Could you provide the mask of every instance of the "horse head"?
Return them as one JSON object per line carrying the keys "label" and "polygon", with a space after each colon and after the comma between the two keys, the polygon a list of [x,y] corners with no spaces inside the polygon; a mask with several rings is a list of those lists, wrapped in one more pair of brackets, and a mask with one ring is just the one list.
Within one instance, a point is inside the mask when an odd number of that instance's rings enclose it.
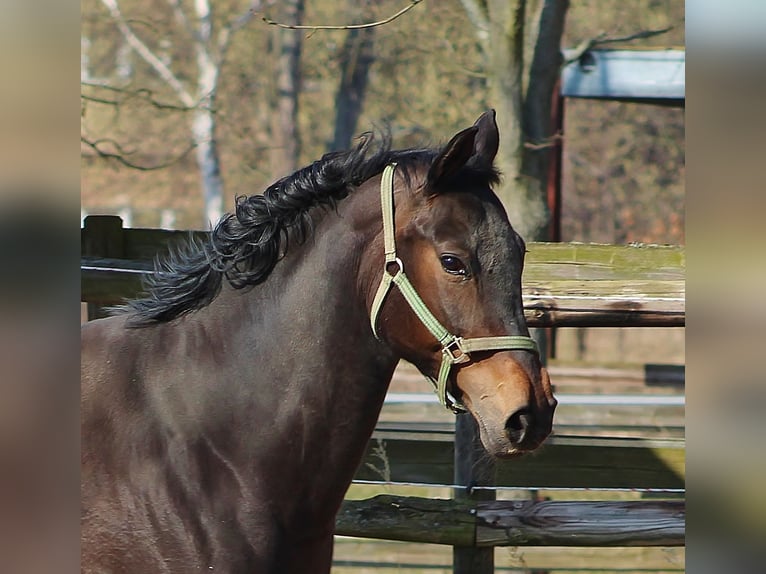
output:
{"label": "horse head", "polygon": [[[372,323],[379,337],[434,382],[446,406],[469,411],[477,421],[484,447],[492,456],[509,457],[536,449],[550,433],[556,403],[546,369],[542,367],[534,341],[530,339],[522,304],[521,281],[526,244],[512,227],[501,203],[490,187],[498,178],[493,166],[499,139],[494,110],[483,114],[473,126],[458,133],[436,153],[431,163],[397,177],[392,166],[381,184],[386,258],[381,286],[372,305]],[[386,186],[390,186],[391,203],[390,239],[386,231]]]}

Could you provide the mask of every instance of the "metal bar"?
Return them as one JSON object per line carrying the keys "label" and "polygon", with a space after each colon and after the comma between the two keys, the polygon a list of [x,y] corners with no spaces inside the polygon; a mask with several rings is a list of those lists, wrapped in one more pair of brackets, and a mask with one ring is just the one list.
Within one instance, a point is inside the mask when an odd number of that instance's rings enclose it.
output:
{"label": "metal bar", "polygon": [[[685,396],[681,395],[589,395],[567,394],[555,394],[560,406],[575,405],[602,406],[657,406],[678,407],[685,406]],[[386,394],[385,404],[438,404],[438,400],[433,393],[405,393],[396,392]]]}

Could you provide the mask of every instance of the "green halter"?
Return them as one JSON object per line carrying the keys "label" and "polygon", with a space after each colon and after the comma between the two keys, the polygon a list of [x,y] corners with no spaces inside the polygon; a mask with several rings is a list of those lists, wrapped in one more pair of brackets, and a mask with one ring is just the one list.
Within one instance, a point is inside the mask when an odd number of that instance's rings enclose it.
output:
{"label": "green halter", "polygon": [[[420,297],[404,272],[404,266],[396,253],[394,225],[394,191],[393,180],[396,162],[386,166],[383,172],[380,189],[381,193],[385,253],[385,261],[382,279],[373,301],[371,312],[371,324],[374,335],[378,337],[376,324],[380,310],[392,284],[397,286],[406,301],[423,324],[442,346],[442,360],[437,380],[427,376],[428,380],[434,385],[436,393],[441,404],[454,412],[466,411],[463,405],[448,396],[447,385],[450,371],[453,365],[470,361],[470,353],[477,351],[506,350],[525,350],[537,353],[538,349],[536,343],[532,338],[524,336],[506,336],[465,339],[450,333],[434,316]],[[393,275],[388,268],[391,263],[396,263],[398,269]]]}

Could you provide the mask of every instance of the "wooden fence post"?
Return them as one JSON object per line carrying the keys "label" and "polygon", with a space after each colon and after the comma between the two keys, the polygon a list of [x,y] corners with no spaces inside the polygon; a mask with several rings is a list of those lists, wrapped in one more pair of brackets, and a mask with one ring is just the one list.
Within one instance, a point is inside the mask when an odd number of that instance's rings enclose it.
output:
{"label": "wooden fence post", "polygon": [[[124,258],[124,242],[122,220],[119,216],[103,215],[94,216],[90,215],[85,218],[82,236],[82,255],[110,258]],[[108,316],[103,306],[96,303],[87,303],[87,320],[92,320]]]}
{"label": "wooden fence post", "polygon": [[[495,463],[485,450],[481,442],[477,423],[469,413],[456,414],[455,429],[454,470],[454,484],[464,486],[453,493],[455,499],[469,499],[479,501],[495,500],[495,490],[475,489],[476,486],[495,486]],[[494,548],[479,548],[474,545],[470,547],[453,547],[453,574],[494,574]]]}
{"label": "wooden fence post", "polygon": [[[544,367],[548,367],[548,358],[554,354],[552,352],[555,348],[555,339],[554,337],[556,329],[552,328],[530,328],[530,335],[536,342],[538,346],[540,361]],[[527,570],[525,574],[551,574],[546,570]],[[539,500],[539,493],[533,490],[530,494],[531,500],[535,501]]]}

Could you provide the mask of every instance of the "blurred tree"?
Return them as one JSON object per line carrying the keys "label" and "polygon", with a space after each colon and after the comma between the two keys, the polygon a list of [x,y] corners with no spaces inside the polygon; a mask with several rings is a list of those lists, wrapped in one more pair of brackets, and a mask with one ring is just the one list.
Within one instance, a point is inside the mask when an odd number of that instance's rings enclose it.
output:
{"label": "blurred tree", "polygon": [[[185,65],[184,57],[174,60],[161,52],[168,40],[158,42],[153,47],[139,36],[137,29],[143,22],[126,18],[123,14],[119,0],[101,0],[127,47],[139,56],[177,99],[180,105],[163,104],[152,98],[148,99],[154,106],[174,107],[179,111],[189,112],[188,126],[199,170],[204,198],[204,210],[208,221],[216,222],[222,214],[223,183],[217,137],[216,101],[220,75],[233,34],[250,22],[263,5],[262,0],[251,0],[239,16],[228,20],[215,19],[211,0],[194,0],[192,9],[181,0],[167,0],[177,29],[182,31],[183,47],[173,46],[184,56],[192,55],[196,65],[193,69]],[[119,142],[103,139],[91,139],[86,133],[80,137],[84,143],[101,155],[116,158],[130,167],[148,169],[129,160]],[[124,81],[128,79],[132,71],[125,63],[126,55],[121,53],[122,64],[117,71]],[[117,85],[109,85],[106,80],[96,84],[86,84],[89,88],[100,89],[109,88],[117,92],[125,92]],[[89,99],[104,102],[103,98],[84,95],[85,101]],[[152,90],[144,89],[134,93],[152,94]],[[113,100],[114,105],[119,105],[121,100]],[[106,152],[105,144],[113,150]],[[174,35],[177,42],[180,36]]]}
{"label": "blurred tree", "polygon": [[545,192],[553,133],[550,119],[552,98],[563,60],[561,42],[566,14],[569,6],[568,0],[538,0],[534,17],[528,19],[528,2],[524,0],[460,0],[475,28],[489,82],[490,100],[497,111],[501,137],[499,153],[496,162],[504,175],[504,181],[497,191],[518,231],[529,240],[547,240],[548,209],[545,199]]}
{"label": "blurred tree", "polygon": [[[274,77],[275,81],[272,93],[271,135],[272,139],[271,156],[272,171],[279,177],[290,174],[298,168],[301,146],[298,118],[301,71],[301,57],[303,32],[283,27],[277,27],[272,30],[273,50],[275,61]],[[285,26],[302,26],[304,11],[304,0],[283,0],[279,5],[279,21]]]}
{"label": "blurred tree", "polygon": [[[374,45],[375,27],[349,29],[339,55],[341,74],[335,100],[336,115],[334,136],[330,148],[335,151],[349,148],[353,137],[356,133],[358,120],[362,110],[367,88],[370,68],[375,59]],[[361,22],[370,7],[370,0],[348,0],[348,13],[356,21]]]}
{"label": "blurred tree", "polygon": [[[305,1],[305,23],[336,24],[333,30],[284,30],[301,41],[297,117],[299,166],[312,161],[331,147],[341,148],[349,136],[380,124],[389,126],[397,147],[436,145],[447,135],[468,125],[489,106],[497,109],[501,131],[505,136],[513,126],[510,114],[495,94],[500,88],[487,58],[491,50],[488,2],[457,0],[421,2],[404,16],[371,30],[369,64],[363,93],[360,72],[369,59],[361,33],[352,33],[347,23],[383,21],[411,4],[411,0],[381,0],[377,3]],[[83,135],[101,151],[142,167],[168,166],[151,171],[122,168],[117,158],[104,160],[85,144],[82,153],[82,200],[85,211],[114,213],[131,207],[135,226],[157,226],[160,210],[174,210],[178,228],[200,228],[203,209],[199,172],[190,128],[196,107],[188,108],[155,70],[125,41],[101,0],[82,0]],[[564,240],[683,242],[683,112],[625,104],[567,100],[562,226]],[[283,21],[282,6],[263,0],[264,11],[232,35],[225,62],[218,72],[213,119],[226,210],[235,194],[255,194],[288,170],[271,165],[273,147],[278,145],[273,133],[279,43],[275,28],[259,20],[262,15]],[[588,38],[628,36],[637,31],[673,27],[665,36],[633,41],[629,47],[652,48],[683,45],[684,4],[679,0],[581,0],[568,8],[563,46],[579,46]],[[132,30],[192,95],[196,97],[197,59],[189,33],[175,18],[172,0],[116,0]],[[540,0],[526,0],[520,104],[522,112],[532,106],[532,71],[544,3]],[[213,37],[255,3],[244,0],[216,0],[213,4]],[[525,126],[520,153],[548,157],[551,134],[533,137]],[[511,200],[523,197],[520,181],[531,179],[502,167]],[[526,218],[509,208],[514,226],[531,238],[523,228]],[[196,27],[193,1],[183,0],[183,7]],[[508,56],[497,53],[498,68],[510,68]],[[467,17],[469,4],[478,7],[480,19]],[[545,110],[533,114],[545,120],[538,125],[547,126]],[[119,99],[120,106],[102,103]]]}

